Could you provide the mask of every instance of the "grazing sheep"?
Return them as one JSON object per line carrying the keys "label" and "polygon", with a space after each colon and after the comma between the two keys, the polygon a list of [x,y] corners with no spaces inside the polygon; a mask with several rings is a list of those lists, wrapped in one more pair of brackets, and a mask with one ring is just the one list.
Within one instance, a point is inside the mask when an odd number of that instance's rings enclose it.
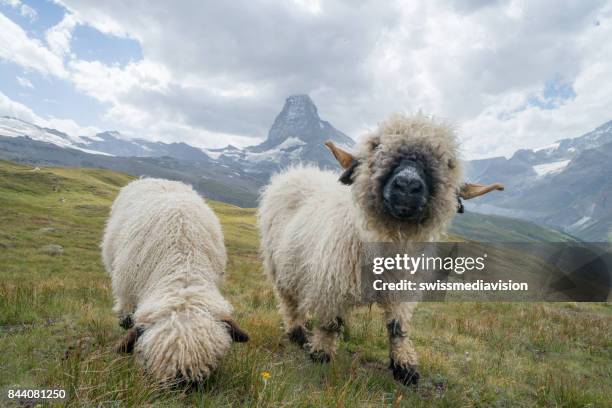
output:
{"label": "grazing sheep", "polygon": [[[336,345],[345,315],[350,308],[360,303],[360,269],[363,244],[367,242],[415,242],[434,241],[443,233],[461,204],[459,198],[471,198],[502,186],[463,185],[454,133],[450,127],[422,115],[411,116],[394,115],[360,143],[358,154],[354,156],[329,142],[325,143],[345,170],[338,181],[338,174],[313,167],[295,167],[274,176],[262,194],[258,214],[264,268],[275,289],[287,334],[292,341],[307,346],[313,361],[326,362],[336,353]],[[395,379],[405,384],[418,382],[417,357],[408,335],[409,323],[416,303],[382,303],[389,335],[391,367]],[[308,316],[314,316],[319,324],[308,337],[304,325]]]}
{"label": "grazing sheep", "polygon": [[218,285],[222,282],[227,258],[221,228],[217,217],[192,188],[179,182],[155,179],[141,179],[133,182],[123,188],[113,205],[102,243],[103,262],[111,278],[116,310],[123,328],[133,327],[127,334],[121,347],[126,352],[136,351],[136,360],[159,381],[172,381],[199,382],[208,376],[228,349],[232,341],[247,341],[248,337],[231,319],[232,307],[219,292]]}

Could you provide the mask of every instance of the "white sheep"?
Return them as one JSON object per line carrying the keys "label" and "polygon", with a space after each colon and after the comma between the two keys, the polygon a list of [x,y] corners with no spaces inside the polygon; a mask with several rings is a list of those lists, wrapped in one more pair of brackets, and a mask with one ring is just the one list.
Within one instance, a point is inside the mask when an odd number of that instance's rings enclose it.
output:
{"label": "white sheep", "polygon": [[[381,124],[377,130],[363,138],[355,156],[328,142],[326,144],[345,170],[338,181],[338,174],[313,167],[294,167],[274,176],[262,193],[258,214],[264,268],[275,289],[289,340],[308,347],[313,361],[328,362],[336,352],[337,342],[346,312],[361,302],[360,271],[364,242],[390,242],[403,243],[437,240],[458,210],[458,197],[469,198],[482,194],[492,187],[462,184],[455,134],[449,126],[422,115],[410,116],[395,115]],[[408,335],[409,323],[416,303],[382,303],[389,335],[391,368],[396,379],[405,384],[418,382],[417,357]],[[319,322],[311,336],[307,334],[304,324],[311,315]]]}
{"label": "white sheep", "polygon": [[115,303],[114,309],[120,319],[120,324],[127,329],[133,326],[126,336],[122,345],[124,351],[135,351],[137,361],[158,380],[163,382],[174,381],[197,382],[206,378],[217,365],[230,346],[231,340],[247,341],[248,337],[231,319],[232,307],[219,292],[218,285],[222,283],[227,257],[220,223],[214,213],[191,187],[179,182],[156,179],[142,179],[132,182],[121,190],[112,207],[102,243],[103,262],[112,280],[112,287]]}

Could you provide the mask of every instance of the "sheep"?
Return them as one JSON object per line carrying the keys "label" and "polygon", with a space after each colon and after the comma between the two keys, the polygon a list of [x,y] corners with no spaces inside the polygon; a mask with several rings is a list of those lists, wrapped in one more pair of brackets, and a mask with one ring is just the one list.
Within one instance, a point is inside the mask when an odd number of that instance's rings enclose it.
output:
{"label": "sheep", "polygon": [[[461,205],[460,198],[469,199],[495,189],[504,189],[501,185],[486,186],[461,183],[462,177],[455,134],[450,126],[422,114],[410,116],[396,114],[380,124],[378,129],[363,138],[355,155],[336,146],[330,141],[325,143],[344,169],[342,175],[310,166],[297,166],[276,174],[262,191],[258,211],[258,225],[261,237],[261,249],[265,273],[274,286],[286,334],[291,341],[307,348],[314,362],[328,362],[336,354],[337,342],[348,311],[361,303],[360,272],[362,249],[366,242],[392,242],[401,243],[435,241],[443,233]],[[417,356],[408,336],[409,324],[416,303],[382,303],[390,345],[390,365],[394,378],[404,384],[417,384],[419,377]],[[314,317],[318,323],[311,334],[305,330],[307,317]]]}
{"label": "sheep", "polygon": [[232,340],[241,342],[248,341],[248,335],[231,319],[232,307],[219,291],[218,285],[222,283],[227,259],[221,227],[218,218],[192,188],[180,182],[149,178],[133,181],[122,189],[113,204],[101,247],[104,266],[111,277],[115,311],[123,328],[129,329],[120,347],[123,352],[135,352],[136,361],[158,381],[197,384],[209,376],[229,347]]}

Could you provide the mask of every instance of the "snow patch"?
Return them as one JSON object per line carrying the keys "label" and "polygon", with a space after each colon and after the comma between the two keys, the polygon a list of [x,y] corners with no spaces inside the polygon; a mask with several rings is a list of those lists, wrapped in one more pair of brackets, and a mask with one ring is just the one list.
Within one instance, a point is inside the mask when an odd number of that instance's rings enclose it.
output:
{"label": "snow patch", "polygon": [[113,155],[97,151],[82,148],[73,144],[73,142],[88,144],[86,141],[76,136],[62,135],[47,131],[43,128],[37,126],[14,118],[6,117],[0,118],[0,136],[13,137],[22,137],[26,136],[32,139],[43,142],[50,143],[62,148],[69,148],[79,150],[88,153],[109,156]]}
{"label": "snow patch", "polygon": [[282,143],[276,147],[276,150],[287,150],[287,149],[296,147],[306,145],[306,143],[300,139],[296,137],[289,137]]}
{"label": "snow patch", "polygon": [[533,148],[533,152],[544,151],[549,150],[553,150],[557,149],[560,145],[559,141],[554,143],[540,148],[534,149]]}
{"label": "snow patch", "polygon": [[561,171],[569,164],[571,160],[564,160],[555,162],[542,164],[533,166],[533,170],[535,171],[537,175],[541,177],[550,174],[556,173]]}
{"label": "snow patch", "polygon": [[583,217],[571,225],[569,227],[570,230],[577,229],[583,226],[591,220],[591,217],[587,216],[583,216]]}
{"label": "snow patch", "polygon": [[215,160],[217,160],[225,153],[222,151],[213,151],[208,149],[204,149],[205,154],[206,154],[210,157]]}

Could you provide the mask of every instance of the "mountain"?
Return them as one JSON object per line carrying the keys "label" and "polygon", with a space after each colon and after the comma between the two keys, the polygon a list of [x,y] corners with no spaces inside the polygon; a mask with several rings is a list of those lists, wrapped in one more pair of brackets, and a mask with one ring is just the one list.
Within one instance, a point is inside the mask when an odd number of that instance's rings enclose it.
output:
{"label": "mountain", "polygon": [[258,186],[261,185],[261,180],[255,179],[249,175],[222,165],[213,164],[210,160],[189,161],[166,156],[160,157],[127,157],[111,156],[107,154],[96,154],[71,147],[61,147],[53,143],[34,139],[27,136],[9,137],[0,135],[0,159],[33,165],[98,168],[123,172],[136,176],[157,177],[183,181],[190,184],[205,197],[222,201],[245,207],[252,207],[256,204]]}
{"label": "mountain", "polygon": [[265,141],[260,144],[242,149],[230,145],[221,149],[200,149],[184,143],[151,142],[141,138],[129,138],[116,131],[109,131],[90,136],[75,136],[35,125],[13,117],[0,117],[0,158],[35,165],[86,167],[104,168],[140,176],[160,177],[185,181],[191,184],[205,196],[245,207],[255,207],[259,189],[266,184],[272,173],[297,162],[307,162],[329,168],[338,168],[335,159],[323,145],[324,141],[330,139],[348,148],[354,145],[353,140],[319,117],[317,109],[310,97],[306,95],[295,95],[287,98],[281,111],[276,118]]}
{"label": "mountain", "polygon": [[59,147],[79,150],[88,153],[106,155],[106,152],[86,148],[86,144],[83,139],[77,136],[70,136],[64,133],[54,129],[44,128],[13,117],[3,116],[0,119],[0,136],[17,138],[22,137],[27,137],[39,141],[52,144]]}
{"label": "mountain", "polygon": [[122,157],[160,157],[167,156],[182,160],[198,160],[206,161],[210,158],[202,150],[184,143],[174,143],[152,142],[142,139],[131,139],[127,138],[116,131],[110,131],[99,133],[93,136],[79,136],[69,135],[58,130],[41,127],[13,117],[0,117],[0,136],[11,137],[28,137],[34,140],[50,143],[59,147],[79,150],[86,153]]}
{"label": "mountain", "polygon": [[181,142],[175,143],[152,142],[142,139],[128,139],[123,136],[117,131],[108,131],[99,133],[92,137],[82,136],[80,139],[84,142],[78,145],[80,147],[100,151],[111,155],[123,157],[161,157],[166,156],[175,158],[181,160],[198,160],[209,161],[209,157],[200,149]]}
{"label": "mountain", "polygon": [[317,164],[321,168],[337,168],[337,163],[329,151],[323,144],[326,140],[331,140],[342,146],[349,148],[353,147],[355,143],[352,139],[319,117],[318,110],[311,98],[307,95],[294,95],[287,98],[281,111],[276,117],[264,142],[260,144],[242,149],[229,145],[220,149],[208,149],[207,153],[226,165],[243,169],[249,173],[260,175],[266,180],[272,172],[298,162]]}
{"label": "mountain", "polygon": [[[260,144],[241,149],[231,145],[218,149],[200,149],[184,143],[173,143],[153,142],[140,138],[131,139],[116,131],[107,131],[91,136],[71,136],[53,129],[43,128],[12,117],[0,117],[0,136],[11,137],[27,137],[33,140],[52,144],[65,149],[75,149],[86,153],[118,157],[160,158],[169,157],[177,160],[211,165],[216,164],[226,168],[229,173],[247,173],[258,180],[258,187],[264,184],[272,173],[297,162],[312,163],[324,168],[338,168],[335,160],[323,143],[331,139],[341,146],[350,148],[355,144],[352,139],[319,117],[317,108],[309,95],[295,95],[287,98],[281,111],[275,119],[266,139]],[[57,157],[56,165],[62,165],[62,160]]]}
{"label": "mountain", "polygon": [[[259,145],[249,148],[250,151],[259,152],[276,148],[293,138],[300,141],[306,145],[322,145],[325,141],[330,139],[337,143],[350,147],[354,145],[354,141],[343,133],[332,126],[329,122],[321,120],[316,106],[308,95],[295,95],[287,98],[281,112],[277,115],[265,141]],[[327,155],[323,158],[324,161],[330,155]]]}
{"label": "mountain", "polygon": [[[353,140],[320,118],[317,108],[309,95],[295,95],[287,98],[281,111],[275,118],[266,138],[262,143],[244,148],[229,145],[218,149],[200,149],[184,143],[151,142],[141,138],[129,138],[116,131],[103,132],[92,136],[72,136],[53,129],[43,128],[12,117],[0,117],[0,158],[36,165],[98,167],[121,171],[138,176],[164,177],[186,181],[206,196],[242,206],[255,207],[259,189],[266,184],[271,174],[294,163],[313,163],[323,168],[339,169],[335,160],[322,143],[329,139],[349,149],[355,145]],[[484,183],[501,182],[507,186],[504,194],[491,194],[466,203],[466,208],[473,212],[530,220],[588,241],[606,241],[612,238],[612,120],[581,137],[564,139],[540,149],[517,151],[511,158],[497,157],[465,162],[467,180]]]}
{"label": "mountain", "polygon": [[544,148],[533,150],[519,150],[509,159],[502,157],[466,162],[467,179],[478,182],[503,182],[506,186],[505,194],[490,194],[475,202],[468,202],[466,207],[476,212],[503,215],[521,218],[556,227],[572,235],[591,241],[606,241],[612,238],[612,140],[612,120],[579,137],[564,139]]}

